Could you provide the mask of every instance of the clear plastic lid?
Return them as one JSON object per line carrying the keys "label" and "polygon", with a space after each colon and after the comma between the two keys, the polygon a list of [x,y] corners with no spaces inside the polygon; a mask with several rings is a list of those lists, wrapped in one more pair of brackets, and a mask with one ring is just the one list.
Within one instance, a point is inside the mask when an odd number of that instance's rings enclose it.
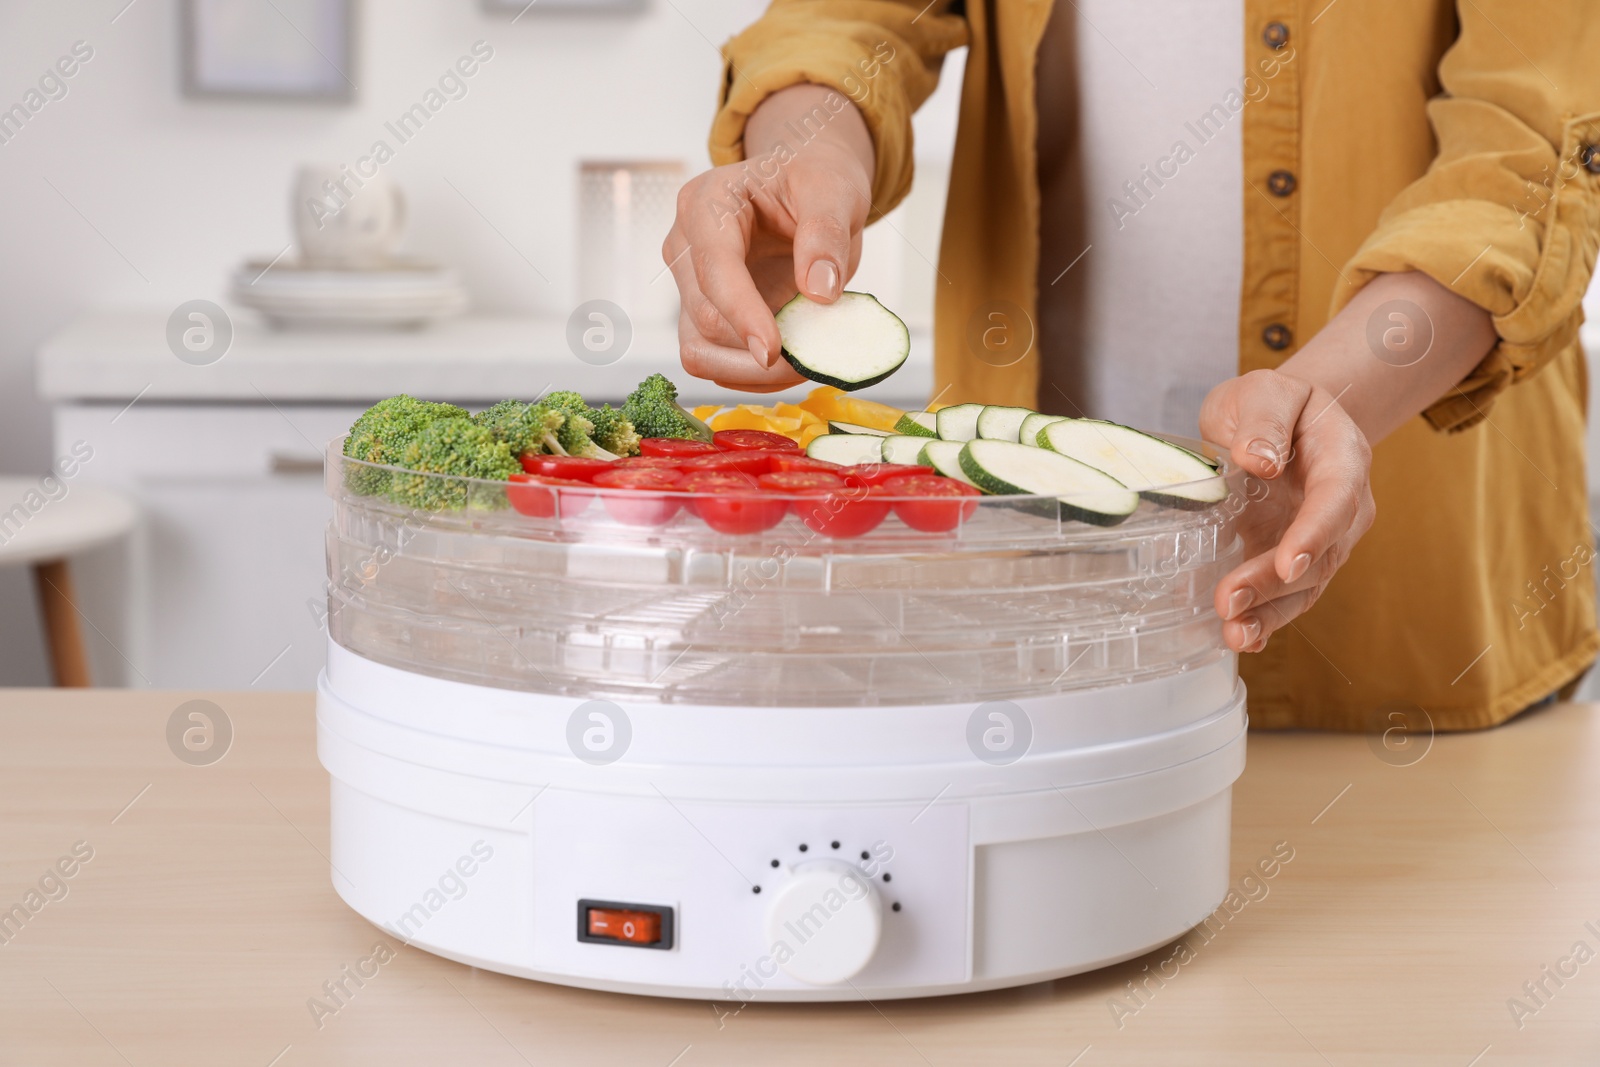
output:
{"label": "clear plastic lid", "polygon": [[[912,497],[871,494],[760,494],[762,528],[739,533],[709,525],[703,495],[672,491],[519,484],[418,474],[347,459],[330,445],[326,481],[337,508],[329,535],[330,633],[343,646],[379,661],[441,677],[542,692],[703,704],[808,705],[937,703],[1034,695],[1183,670],[1226,654],[1210,599],[1217,580],[1241,559],[1234,521],[1244,504],[1243,476],[1206,444],[1176,440],[1219,463],[1215,477],[1189,487],[1164,487],[1114,526],[1077,521],[1083,503],[1038,496]],[[420,510],[403,503],[419,499],[440,510]]]}

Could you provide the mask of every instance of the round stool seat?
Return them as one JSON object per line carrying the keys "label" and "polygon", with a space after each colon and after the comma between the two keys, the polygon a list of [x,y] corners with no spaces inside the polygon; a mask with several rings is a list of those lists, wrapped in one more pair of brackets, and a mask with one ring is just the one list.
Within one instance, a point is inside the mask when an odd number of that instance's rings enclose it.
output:
{"label": "round stool seat", "polygon": [[0,476],[0,566],[20,565],[59,559],[101,546],[130,532],[137,514],[132,503],[119,493],[92,486],[58,482],[66,491],[53,499],[47,495],[38,478]]}
{"label": "round stool seat", "polygon": [[68,557],[106,544],[128,533],[136,522],[134,505],[119,493],[91,486],[55,480],[53,496],[39,478],[0,477],[0,566],[31,565],[44,627],[44,640],[57,686],[86,686],[91,684],[88,656],[84,646]]}

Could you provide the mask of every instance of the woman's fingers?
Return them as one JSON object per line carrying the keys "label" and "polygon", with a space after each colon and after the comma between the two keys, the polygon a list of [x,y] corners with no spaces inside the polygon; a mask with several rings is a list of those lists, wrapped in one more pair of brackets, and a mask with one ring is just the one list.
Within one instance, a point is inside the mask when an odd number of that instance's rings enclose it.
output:
{"label": "woman's fingers", "polygon": [[1328,427],[1324,438],[1304,447],[1294,461],[1305,465],[1303,477],[1304,498],[1274,553],[1274,570],[1287,583],[1301,578],[1315,561],[1354,530],[1358,537],[1370,527],[1374,512],[1368,479],[1370,451],[1363,436],[1342,412],[1329,412],[1328,420],[1339,419],[1339,423]]}
{"label": "woman's fingers", "polygon": [[[800,379],[786,362],[779,359],[770,366],[757,362],[734,329],[701,291],[688,254],[669,261],[680,292],[681,307],[679,328],[680,358],[685,370],[693,376],[713,381],[725,387],[754,392],[770,392],[789,387]],[[664,247],[664,255],[684,239],[676,226]]]}
{"label": "woman's fingers", "polygon": [[1264,648],[1271,635],[1311,608],[1325,587],[1325,582],[1309,588],[1293,592],[1264,603],[1229,621],[1224,624],[1224,640],[1230,648],[1239,652],[1257,652]]}
{"label": "woman's fingers", "polygon": [[1285,580],[1275,568],[1275,549],[1248,559],[1220,581],[1214,595],[1214,607],[1223,619],[1232,621],[1278,598],[1314,587],[1327,581],[1342,562],[1341,553],[1331,550],[1311,561],[1294,580]]}
{"label": "woman's fingers", "polygon": [[[709,322],[711,308],[723,319],[757,363],[770,368],[778,358],[780,341],[774,318],[751,276],[747,262],[755,209],[747,197],[716,188],[714,171],[685,186],[679,196],[676,228],[688,250],[673,250],[689,267],[699,295],[711,305],[707,310],[685,298],[685,312]],[[683,275],[675,265],[674,272],[683,294]]]}
{"label": "woman's fingers", "polygon": [[1255,371],[1236,379],[1234,388],[1225,394],[1223,411],[1205,411],[1210,431],[1227,435],[1219,439],[1230,446],[1230,457],[1237,466],[1260,478],[1271,479],[1280,475],[1293,456],[1295,430],[1313,390],[1307,382],[1271,371]]}
{"label": "woman's fingers", "polygon": [[843,175],[816,168],[796,168],[786,192],[795,216],[793,251],[796,287],[814,300],[829,304],[840,295],[852,260],[853,245],[865,222],[868,200],[864,191],[855,189]]}
{"label": "woman's fingers", "polygon": [[696,377],[710,380],[729,388],[755,392],[768,392],[786,388],[803,380],[786,361],[780,359],[771,367],[763,366],[754,361],[747,349],[721,345],[707,339],[699,333],[696,325],[686,310],[680,317],[679,336],[681,361],[686,371]]}

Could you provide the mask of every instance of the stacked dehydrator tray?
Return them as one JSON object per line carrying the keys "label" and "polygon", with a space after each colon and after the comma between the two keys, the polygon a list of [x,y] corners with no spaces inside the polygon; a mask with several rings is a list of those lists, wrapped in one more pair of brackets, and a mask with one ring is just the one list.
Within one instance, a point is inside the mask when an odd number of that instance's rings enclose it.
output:
{"label": "stacked dehydrator tray", "polygon": [[[859,538],[829,539],[791,515],[763,534],[718,534],[671,492],[647,526],[600,489],[556,498],[554,489],[441,478],[457,510],[412,512],[375,490],[388,478],[434,478],[346,460],[336,441],[327,452],[330,655],[318,698],[318,752],[331,777],[333,882],[346,902],[398,939],[454,960],[532,979],[623,992],[720,1000],[850,1000],[952,993],[1038,982],[1130,958],[1174,939],[1215,908],[1227,889],[1231,788],[1245,761],[1244,693],[1211,603],[1216,580],[1239,562],[1239,473],[1218,460],[1228,499],[1194,511],[1145,500],[1122,524],[1101,528],[1064,519],[1048,498],[982,497],[950,532],[920,533],[892,516]],[[549,507],[507,507],[506,492],[550,493]]]}

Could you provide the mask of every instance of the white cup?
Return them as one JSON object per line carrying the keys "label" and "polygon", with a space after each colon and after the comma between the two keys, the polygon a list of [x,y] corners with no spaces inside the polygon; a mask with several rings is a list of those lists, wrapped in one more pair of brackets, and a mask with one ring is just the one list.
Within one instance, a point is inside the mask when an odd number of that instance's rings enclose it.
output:
{"label": "white cup", "polygon": [[381,173],[363,179],[348,167],[308,165],[300,167],[293,187],[292,218],[302,260],[306,265],[351,268],[381,266],[392,258],[405,224],[405,200],[399,188]]}

